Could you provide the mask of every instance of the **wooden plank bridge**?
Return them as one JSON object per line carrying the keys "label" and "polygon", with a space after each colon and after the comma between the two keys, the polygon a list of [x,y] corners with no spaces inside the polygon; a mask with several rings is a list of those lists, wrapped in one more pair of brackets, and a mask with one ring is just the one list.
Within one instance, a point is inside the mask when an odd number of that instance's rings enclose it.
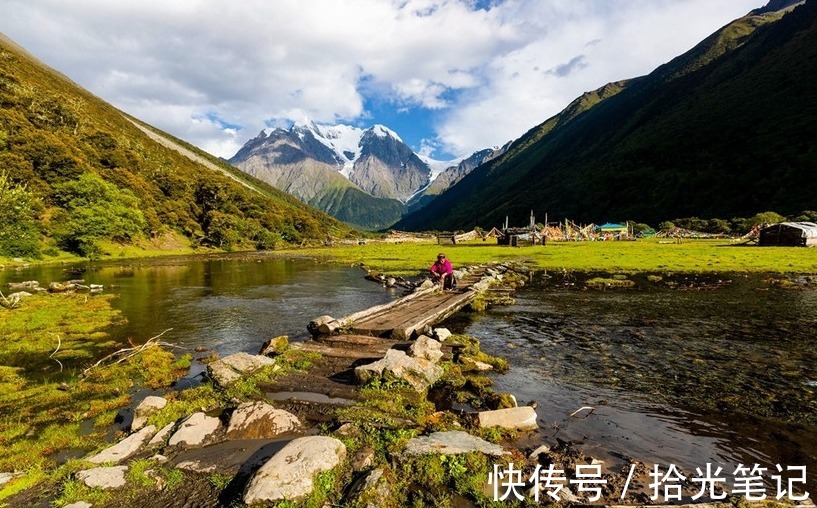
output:
{"label": "wooden plank bridge", "polygon": [[378,337],[386,337],[398,340],[407,340],[421,333],[426,326],[431,326],[449,317],[473,301],[478,291],[487,287],[487,283],[480,283],[485,269],[480,268],[470,271],[459,280],[456,290],[442,291],[439,286],[419,290],[409,295],[389,303],[369,308],[339,319],[323,316],[312,321],[308,328],[313,336],[328,335],[339,332]]}

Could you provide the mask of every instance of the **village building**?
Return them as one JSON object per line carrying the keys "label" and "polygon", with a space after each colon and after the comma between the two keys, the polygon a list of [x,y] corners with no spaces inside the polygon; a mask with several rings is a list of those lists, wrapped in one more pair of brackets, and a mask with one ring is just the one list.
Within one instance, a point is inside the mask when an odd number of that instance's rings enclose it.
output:
{"label": "village building", "polygon": [[759,246],[813,246],[817,245],[817,224],[810,222],[783,222],[762,227],[759,233]]}
{"label": "village building", "polygon": [[629,237],[629,227],[626,225],[615,223],[606,223],[598,227],[598,231],[600,234],[602,239],[624,239]]}

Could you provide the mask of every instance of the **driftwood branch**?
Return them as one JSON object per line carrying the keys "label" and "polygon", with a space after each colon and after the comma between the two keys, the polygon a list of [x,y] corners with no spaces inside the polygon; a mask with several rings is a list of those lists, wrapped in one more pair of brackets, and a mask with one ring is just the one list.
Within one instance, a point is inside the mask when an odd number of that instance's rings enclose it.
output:
{"label": "driftwood branch", "polygon": [[13,294],[11,299],[6,298],[6,296],[0,291],[0,306],[10,309],[18,308],[20,297],[18,296],[15,298]]}
{"label": "driftwood branch", "polygon": [[92,370],[107,362],[111,365],[122,363],[150,348],[159,346],[162,347],[185,349],[179,346],[157,340],[167,332],[173,330],[170,328],[147,340],[144,344],[133,347],[120,349],[104,357],[91,366],[83,370],[83,377]]}
{"label": "driftwood branch", "polygon": [[56,335],[58,343],[56,349],[48,357],[56,361],[60,366],[60,372],[62,372],[63,368],[63,364],[56,358],[54,358],[54,356],[59,350],[61,346],[61,339],[59,335]]}
{"label": "driftwood branch", "polygon": [[574,417],[581,412],[586,410],[590,411],[581,419],[585,419],[587,418],[595,411],[595,407],[588,406],[584,406],[575,411],[568,416],[573,417]]}

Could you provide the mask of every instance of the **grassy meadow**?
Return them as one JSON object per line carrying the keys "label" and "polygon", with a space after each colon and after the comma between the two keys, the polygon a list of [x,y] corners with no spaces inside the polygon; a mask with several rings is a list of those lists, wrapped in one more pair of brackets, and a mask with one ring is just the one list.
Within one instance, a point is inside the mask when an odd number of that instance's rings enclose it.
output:
{"label": "grassy meadow", "polygon": [[364,245],[356,245],[277,251],[277,254],[297,256],[309,255],[321,259],[347,264],[362,264],[371,270],[404,276],[416,275],[432,264],[438,252],[445,252],[455,267],[492,261],[523,261],[538,269],[549,270],[561,270],[623,272],[743,272],[810,273],[817,272],[817,249],[793,247],[763,247],[744,245],[728,240],[684,240],[680,243],[666,240],[646,239],[636,241],[586,242],[552,242],[544,246],[509,247],[496,245],[495,240],[488,239],[485,243],[479,240],[456,245],[441,246],[434,243],[398,243],[370,242]]}

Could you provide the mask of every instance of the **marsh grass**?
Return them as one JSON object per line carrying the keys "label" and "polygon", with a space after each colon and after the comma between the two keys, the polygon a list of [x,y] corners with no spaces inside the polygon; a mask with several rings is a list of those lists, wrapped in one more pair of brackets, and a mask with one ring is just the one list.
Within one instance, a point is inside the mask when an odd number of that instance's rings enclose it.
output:
{"label": "marsh grass", "polygon": [[58,465],[73,456],[82,456],[104,446],[117,411],[131,403],[131,393],[135,386],[163,387],[184,374],[189,367],[190,356],[178,357],[159,347],[150,348],[120,364],[99,366],[82,375],[83,369],[118,346],[104,331],[123,322],[121,315],[111,307],[111,297],[74,294],[55,295],[38,295],[26,298],[21,307],[13,310],[0,309],[0,471],[23,471],[23,476],[0,488],[0,501],[45,479],[47,475],[63,470]]}
{"label": "marsh grass", "polygon": [[237,401],[248,401],[262,398],[266,386],[273,382],[279,377],[291,372],[307,370],[312,364],[320,358],[320,354],[292,349],[288,349],[283,354],[276,357],[276,365],[262,368],[250,375],[243,377],[226,388],[218,388],[208,381],[196,387],[181,391],[171,392],[165,395],[168,400],[168,404],[164,408],[148,417],[148,423],[160,428],[199,411],[208,411],[223,407],[235,406]]}

